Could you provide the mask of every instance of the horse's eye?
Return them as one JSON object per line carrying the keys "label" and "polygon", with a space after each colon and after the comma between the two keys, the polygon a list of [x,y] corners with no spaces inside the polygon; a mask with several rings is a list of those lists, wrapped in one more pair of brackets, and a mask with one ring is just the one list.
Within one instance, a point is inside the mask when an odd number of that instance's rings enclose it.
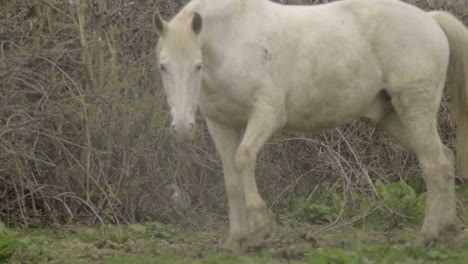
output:
{"label": "horse's eye", "polygon": [[195,68],[197,70],[195,71],[199,71],[203,68],[203,64],[202,63],[198,63]]}
{"label": "horse's eye", "polygon": [[160,70],[164,72],[167,72],[167,68],[165,64],[160,64]]}

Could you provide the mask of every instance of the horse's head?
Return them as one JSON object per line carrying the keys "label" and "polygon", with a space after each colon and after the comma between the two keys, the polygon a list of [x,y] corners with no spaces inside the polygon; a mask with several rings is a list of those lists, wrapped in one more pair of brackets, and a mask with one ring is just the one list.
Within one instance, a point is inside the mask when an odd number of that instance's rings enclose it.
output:
{"label": "horse's head", "polygon": [[197,109],[198,97],[200,89],[203,66],[201,47],[199,37],[202,27],[202,19],[200,15],[196,13],[183,14],[169,23],[165,22],[158,13],[154,18],[154,24],[159,37],[157,51],[158,60],[164,86],[171,111],[172,120],[171,127],[176,136],[183,142],[188,142],[193,139],[195,130],[195,114]]}

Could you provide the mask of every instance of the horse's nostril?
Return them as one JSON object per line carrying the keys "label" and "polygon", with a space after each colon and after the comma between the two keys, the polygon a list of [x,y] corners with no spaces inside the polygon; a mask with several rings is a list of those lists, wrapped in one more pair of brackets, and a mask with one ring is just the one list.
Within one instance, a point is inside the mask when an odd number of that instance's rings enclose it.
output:
{"label": "horse's nostril", "polygon": [[171,125],[172,132],[175,134],[177,134],[176,127],[175,125]]}

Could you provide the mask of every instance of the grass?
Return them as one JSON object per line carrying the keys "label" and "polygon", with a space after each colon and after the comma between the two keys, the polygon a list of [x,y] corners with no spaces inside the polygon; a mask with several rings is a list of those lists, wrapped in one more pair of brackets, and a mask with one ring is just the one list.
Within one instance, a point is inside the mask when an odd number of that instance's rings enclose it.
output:
{"label": "grass", "polygon": [[[383,198],[391,212],[396,211],[400,213],[389,213],[387,209],[377,212],[365,221],[355,222],[340,227],[321,224],[306,223],[314,216],[324,216],[338,208],[330,201],[329,196],[324,196],[324,200],[317,199],[314,204],[327,204],[325,200],[329,200],[327,210],[304,203],[304,199],[298,198],[298,207],[290,211],[289,215],[281,214],[276,217],[277,223],[274,234],[265,248],[259,251],[237,255],[220,251],[218,245],[223,238],[227,229],[226,223],[221,223],[215,228],[209,231],[199,231],[167,225],[157,222],[124,226],[109,226],[97,229],[73,226],[62,229],[39,228],[31,229],[25,228],[7,229],[0,222],[0,263],[59,263],[63,264],[82,263],[106,263],[110,264],[125,263],[141,264],[146,263],[169,264],[189,263],[200,264],[250,264],[280,264],[284,263],[297,264],[301,263],[314,264],[361,264],[386,263],[390,264],[421,263],[440,263],[465,264],[468,259],[468,231],[464,231],[466,239],[464,248],[457,250],[436,246],[429,249],[414,248],[411,244],[419,228],[420,221],[406,221],[400,216],[411,208],[417,209],[421,195],[413,193],[410,187],[403,184],[391,184],[379,187]],[[468,203],[468,188],[458,188],[459,204],[462,212]],[[329,222],[327,217],[322,217],[322,222]],[[465,218],[468,223],[467,213],[461,213]],[[417,219],[423,218],[421,214],[416,214]],[[399,197],[394,201],[389,197]],[[387,224],[395,222],[399,224]]]}
{"label": "grass", "polygon": [[217,246],[218,242],[223,236],[222,232],[194,232],[189,230],[177,229],[158,223],[149,223],[142,225],[117,227],[109,226],[104,234],[103,229],[95,229],[76,227],[64,229],[23,229],[9,232],[14,233],[22,242],[7,263],[106,263],[110,264],[125,263],[143,264],[144,263],[173,264],[192,263],[196,264],[239,263],[251,264],[311,263],[315,264],[328,263],[344,264],[365,263],[465,263],[468,258],[468,247],[458,251],[442,247],[437,247],[427,250],[413,247],[409,244],[416,232],[417,227],[410,227],[400,230],[384,231],[380,230],[348,227],[336,230],[315,234],[309,237],[305,235],[309,229],[318,230],[319,226],[308,226],[294,221],[285,225],[276,227],[275,233],[267,247],[261,251],[237,255],[219,251]]}

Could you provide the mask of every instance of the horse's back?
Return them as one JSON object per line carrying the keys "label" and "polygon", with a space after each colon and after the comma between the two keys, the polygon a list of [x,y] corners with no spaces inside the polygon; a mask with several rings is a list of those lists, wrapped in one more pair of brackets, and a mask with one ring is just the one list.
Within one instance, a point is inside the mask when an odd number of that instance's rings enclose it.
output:
{"label": "horse's back", "polygon": [[408,4],[395,0],[376,0],[372,1],[360,0],[343,1],[343,8],[352,12],[361,31],[362,36],[371,44],[382,68],[385,79],[389,82],[396,81],[400,83],[416,81],[418,79],[427,79],[431,76],[437,79],[444,78],[448,63],[449,50],[446,36],[431,14]]}
{"label": "horse's back", "polygon": [[[212,43],[218,52],[220,62],[211,74],[212,83],[206,85],[217,91],[215,95],[223,98],[230,94],[230,107],[212,102],[217,100],[205,100],[204,113],[214,118],[220,116],[219,112],[233,109],[222,115],[239,117],[239,124],[248,119],[248,111],[260,96],[269,95],[281,96],[285,98],[284,106],[288,117],[285,129],[298,130],[321,130],[341,125],[360,117],[369,117],[369,113],[382,108],[379,100],[382,90],[386,90],[422,79],[432,82],[443,82],[448,62],[448,49],[447,40],[443,32],[431,15],[419,9],[396,0],[346,0],[319,6],[282,6],[266,2],[252,1],[244,16],[236,13],[236,19],[231,19],[233,31],[226,31],[218,36],[219,40]],[[216,106],[216,110],[211,110],[210,105]],[[380,116],[381,113],[373,113],[372,116]],[[229,42],[229,49],[223,44]]]}
{"label": "horse's back", "polygon": [[[281,76],[277,82],[289,88],[287,97],[288,121],[286,127],[294,130],[306,127],[321,129],[341,125],[359,117],[368,117],[377,121],[385,109],[386,100],[381,100],[382,91],[389,92],[394,95],[398,93],[397,89],[405,89],[413,83],[423,81],[430,83],[440,83],[444,81],[448,62],[449,51],[446,38],[443,31],[429,13],[396,0],[349,0],[311,8],[299,7],[284,9],[285,13],[297,13],[299,18],[291,18],[292,27],[296,27],[301,19],[305,26],[300,30],[291,30],[287,39],[292,40],[284,59],[289,70],[285,76],[279,70],[277,76]],[[302,36],[293,36],[299,32]],[[437,89],[432,86],[427,89]]]}

